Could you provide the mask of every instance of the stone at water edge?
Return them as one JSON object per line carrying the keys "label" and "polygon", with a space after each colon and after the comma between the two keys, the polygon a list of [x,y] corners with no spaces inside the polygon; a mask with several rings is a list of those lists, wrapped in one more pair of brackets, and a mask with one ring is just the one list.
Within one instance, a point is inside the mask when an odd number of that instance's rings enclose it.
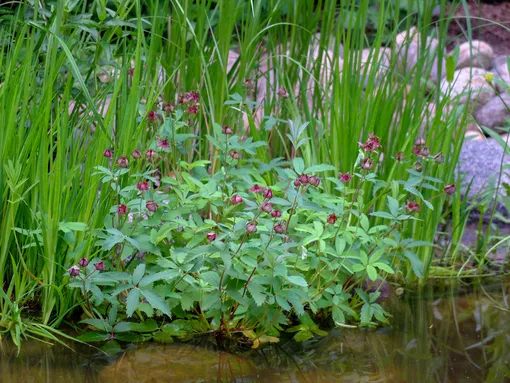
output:
{"label": "stone at water edge", "polygon": [[492,47],[488,44],[482,41],[477,40],[473,40],[471,43],[469,42],[462,43],[459,47],[459,58],[455,69],[460,69],[468,67],[476,67],[488,69],[492,66],[492,62],[494,57],[494,52]]}
{"label": "stone at water edge", "polygon": [[510,106],[510,95],[506,94],[501,94],[501,95],[493,97],[489,102],[479,109],[475,111],[474,116],[478,124],[492,129],[499,127],[510,126],[510,111],[507,106]]}
{"label": "stone at water edge", "polygon": [[450,96],[453,102],[457,102],[462,105],[467,103],[467,102],[470,97],[470,109],[474,106],[476,110],[489,102],[495,95],[494,91],[487,82],[484,76],[487,72],[481,68],[463,68],[454,72],[454,77],[453,82],[449,83],[446,78],[442,79],[440,87],[441,91],[445,96]]}

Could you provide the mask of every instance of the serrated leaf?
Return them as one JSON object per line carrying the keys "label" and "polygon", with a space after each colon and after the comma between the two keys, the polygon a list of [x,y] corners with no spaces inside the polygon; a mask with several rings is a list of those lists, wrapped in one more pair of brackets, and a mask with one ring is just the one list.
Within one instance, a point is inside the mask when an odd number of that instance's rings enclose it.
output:
{"label": "serrated leaf", "polygon": [[138,285],[142,287],[146,286],[157,281],[163,280],[168,282],[169,281],[174,278],[178,277],[181,273],[177,270],[175,270],[169,269],[171,270],[166,270],[149,275],[146,276],[142,278]]}
{"label": "serrated leaf", "polygon": [[384,271],[385,271],[390,274],[394,274],[394,270],[391,267],[384,263],[380,262],[377,262],[373,264],[373,266]]}
{"label": "serrated leaf", "polygon": [[394,217],[398,216],[399,205],[398,201],[394,198],[390,196],[387,196],[387,202],[388,208],[390,212]]}
{"label": "serrated leaf", "polygon": [[248,284],[248,291],[249,291],[257,306],[261,306],[265,301],[266,299],[265,290],[261,284],[255,283],[253,281]]}
{"label": "serrated leaf", "polygon": [[291,283],[301,287],[307,287],[308,285],[307,281],[302,277],[300,276],[287,276],[287,280]]}
{"label": "serrated leaf", "polygon": [[135,269],[133,273],[132,280],[133,285],[138,285],[138,284],[144,275],[145,271],[145,264],[141,263]]}
{"label": "serrated leaf", "polygon": [[304,172],[304,161],[302,158],[298,157],[295,157],[292,162],[295,172],[300,175],[301,174]]}
{"label": "serrated leaf", "polygon": [[126,309],[126,313],[128,317],[131,317],[136,309],[137,306],[139,302],[140,295],[140,291],[138,288],[134,288],[132,289],[131,289],[128,295],[126,302],[127,306]]}
{"label": "serrated leaf", "polygon": [[151,291],[144,289],[140,291],[150,305],[155,309],[157,309],[161,311],[169,317],[171,317],[171,312],[170,314],[169,308],[165,301],[162,297]]}

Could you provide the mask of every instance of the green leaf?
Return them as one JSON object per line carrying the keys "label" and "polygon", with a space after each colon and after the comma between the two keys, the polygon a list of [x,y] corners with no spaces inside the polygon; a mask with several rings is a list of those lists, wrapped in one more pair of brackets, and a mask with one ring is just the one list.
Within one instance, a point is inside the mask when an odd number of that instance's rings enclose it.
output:
{"label": "green leaf", "polygon": [[398,201],[394,198],[390,196],[387,196],[387,202],[388,208],[390,212],[394,217],[398,216],[399,205]]}
{"label": "green leaf", "polygon": [[286,299],[280,296],[276,295],[275,297],[277,302],[283,310],[290,311],[291,309],[291,307],[289,303],[288,303]]}
{"label": "green leaf", "polygon": [[306,287],[308,286],[308,284],[304,278],[300,276],[287,276],[287,280],[291,283],[297,285],[297,286]]}
{"label": "green leaf", "polygon": [[326,164],[322,164],[318,165],[315,165],[308,168],[303,172],[306,174],[315,173],[319,172],[332,171],[336,171],[336,169],[334,166]]}
{"label": "green leaf", "polygon": [[161,311],[169,317],[171,317],[171,312],[170,314],[169,308],[167,304],[163,298],[151,291],[146,289],[142,289],[141,292],[142,294],[150,305],[155,309],[157,309]]}
{"label": "green leaf", "polygon": [[390,213],[382,211],[376,211],[378,212],[374,212],[370,213],[371,216],[380,217],[380,218],[395,219],[395,217],[390,214]]}
{"label": "green leaf", "polygon": [[220,280],[220,276],[216,272],[210,271],[206,271],[208,272],[201,273],[200,276],[201,279],[206,282],[210,285],[214,287],[219,287]]}
{"label": "green leaf", "polygon": [[380,262],[377,262],[372,265],[377,268],[387,272],[390,274],[394,274],[394,270],[391,267],[384,263]]}
{"label": "green leaf", "polygon": [[345,316],[342,310],[337,306],[333,306],[332,309],[332,317],[335,323],[341,323],[341,324],[345,323]]}
{"label": "green leaf", "polygon": [[265,302],[266,298],[265,290],[262,285],[259,284],[252,281],[248,284],[248,291],[249,291],[257,306],[261,306]]}
{"label": "green leaf", "polygon": [[126,309],[126,313],[128,317],[131,317],[136,309],[137,306],[139,302],[140,295],[140,291],[138,288],[134,288],[132,289],[131,289],[128,295],[126,302],[127,304]]}
{"label": "green leaf", "polygon": [[173,343],[173,339],[171,335],[163,331],[160,331],[153,334],[153,338],[155,342],[162,343],[166,344]]}
{"label": "green leaf", "polygon": [[78,336],[77,339],[84,342],[101,342],[106,340],[110,337],[108,333],[100,332],[88,332]]}
{"label": "green leaf", "polygon": [[130,323],[130,329],[131,331],[140,332],[152,332],[156,331],[159,327],[157,323],[154,319],[148,319],[141,323]]}
{"label": "green leaf", "polygon": [[145,264],[141,263],[135,269],[133,273],[132,280],[133,285],[138,285],[144,275],[145,271]]}
{"label": "green leaf", "polygon": [[455,67],[455,61],[453,56],[452,55],[448,55],[446,58],[446,76],[447,82],[451,83],[454,79]]}
{"label": "green leaf", "polygon": [[408,250],[405,250],[403,255],[410,261],[412,269],[416,275],[416,276],[421,277],[423,276],[424,265],[423,264],[416,254]]}
{"label": "green leaf", "polygon": [[313,337],[313,333],[312,332],[308,330],[303,330],[305,331],[299,331],[295,334],[294,339],[294,340],[298,342],[302,342],[312,338]]}
{"label": "green leaf", "polygon": [[292,162],[295,172],[300,175],[304,172],[304,163],[303,159],[299,157],[295,157]]}
{"label": "green leaf", "polygon": [[160,280],[164,280],[167,282],[179,276],[180,272],[177,270],[168,269],[170,270],[167,270],[148,275],[142,278],[138,285],[142,287],[146,286],[152,283]]}
{"label": "green leaf", "polygon": [[378,275],[376,270],[374,266],[370,265],[368,265],[366,269],[368,275],[371,280],[374,281],[377,279]]}
{"label": "green leaf", "polygon": [[99,330],[103,330],[103,331],[107,332],[111,331],[112,327],[105,321],[100,319],[90,318],[89,319],[85,319],[79,322],[82,323],[87,324],[94,327]]}

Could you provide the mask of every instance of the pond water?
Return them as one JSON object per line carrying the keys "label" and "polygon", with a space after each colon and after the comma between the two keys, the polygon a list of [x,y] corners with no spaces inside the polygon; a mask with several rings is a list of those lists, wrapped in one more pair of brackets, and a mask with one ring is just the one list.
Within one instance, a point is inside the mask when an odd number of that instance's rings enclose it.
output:
{"label": "pond water", "polygon": [[126,346],[126,351],[109,358],[91,347],[72,345],[74,352],[59,346],[47,346],[39,342],[24,342],[20,355],[16,357],[16,349],[11,343],[0,343],[0,382],[47,382],[51,383],[106,382],[308,382],[510,382],[510,279],[475,286],[459,285],[430,289],[419,296],[407,291],[402,298],[393,297],[385,303],[394,316],[389,327],[372,330],[363,330],[339,328],[331,330],[329,336],[300,343],[288,341],[238,355],[215,351],[212,345],[182,344],[161,345],[153,343]]}

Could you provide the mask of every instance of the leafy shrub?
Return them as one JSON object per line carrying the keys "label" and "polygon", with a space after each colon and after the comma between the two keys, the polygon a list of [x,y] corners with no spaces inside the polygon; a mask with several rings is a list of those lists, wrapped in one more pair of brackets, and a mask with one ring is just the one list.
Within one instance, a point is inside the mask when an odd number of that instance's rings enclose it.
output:
{"label": "leafy shrub", "polygon": [[[101,256],[92,261],[83,259],[68,271],[74,277],[69,286],[82,288],[89,315],[104,317],[108,312],[109,320],[92,319],[84,321],[105,332],[85,336],[90,340],[103,340],[114,337],[116,332],[136,331],[139,325],[127,321],[115,326],[118,315],[138,321],[158,317],[163,321],[181,319],[180,336],[213,330],[223,337],[238,331],[258,341],[261,336],[277,337],[281,331],[294,324],[288,331],[296,332],[295,339],[304,340],[323,332],[315,322],[320,318],[331,318],[338,327],[355,322],[361,326],[376,326],[378,322],[387,322],[389,316],[378,302],[380,280],[396,273],[396,278],[408,269],[421,277],[423,265],[412,249],[430,244],[403,237],[402,233],[422,204],[431,207],[430,203],[421,199],[419,189],[440,181],[421,175],[416,161],[407,181],[387,183],[377,179],[377,166],[383,144],[373,133],[360,147],[359,155],[350,171],[322,179],[322,173],[338,170],[327,164],[307,167],[300,156],[289,159],[277,158],[268,163],[260,163],[254,155],[256,150],[268,144],[234,134],[232,127],[214,124],[214,136],[206,136],[214,154],[211,160],[221,162],[220,171],[210,175],[211,161],[182,162],[175,164],[171,161],[173,151],[185,150],[184,141],[197,139],[193,133],[180,133],[188,130],[199,98],[196,93],[188,93],[177,108],[166,105],[161,111],[146,113],[146,130],[155,137],[150,147],[134,151],[131,156],[117,156],[110,150],[104,151],[109,167],[97,166],[97,174],[103,177],[103,187],[110,188],[114,204],[104,221],[105,228],[97,233],[97,244],[101,249]],[[373,202],[381,197],[387,200],[387,211],[371,211],[371,205],[363,205],[362,193],[365,183],[373,184]],[[175,332],[175,325],[153,326],[154,322],[147,322],[156,339],[168,341]],[[415,148],[416,155],[433,162],[421,138]],[[370,226],[370,215],[383,219],[385,224]],[[325,193],[324,183],[330,183],[333,193]],[[395,160],[406,164],[402,154],[398,153]]]}

